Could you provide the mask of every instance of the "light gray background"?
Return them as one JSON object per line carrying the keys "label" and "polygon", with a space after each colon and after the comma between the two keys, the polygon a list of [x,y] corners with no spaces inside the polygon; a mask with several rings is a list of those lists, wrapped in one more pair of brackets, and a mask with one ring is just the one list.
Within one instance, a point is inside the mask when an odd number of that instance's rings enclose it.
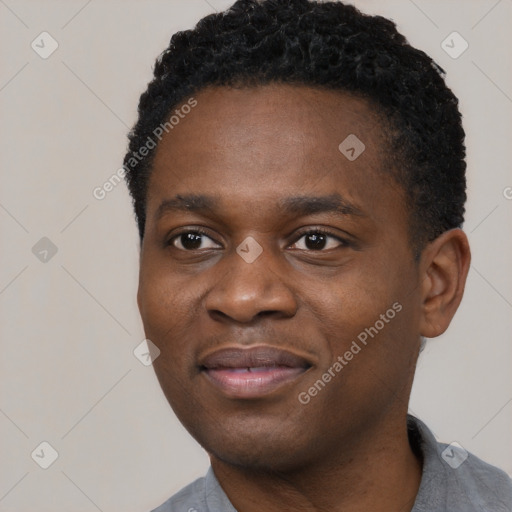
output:
{"label": "light gray background", "polygon": [[[161,392],[152,368],[142,365],[132,352],[144,337],[136,305],[138,239],[126,187],[120,184],[100,202],[91,193],[121,167],[128,129],[134,122],[138,98],[151,76],[153,61],[175,31],[191,27],[202,16],[232,4],[226,0],[76,1],[0,0],[0,54],[1,161],[0,218],[1,237],[0,292],[1,375],[0,408],[0,511],[135,512],[151,509],[196,477],[206,472],[208,458],[178,423]],[[511,149],[512,75],[511,42],[512,0],[434,1],[355,1],[362,10],[393,18],[412,44],[431,54],[448,73],[447,81],[459,97],[467,133],[469,194],[466,228],[474,253],[465,299],[448,333],[430,341],[419,363],[410,409],[427,422],[442,441],[453,441],[512,474],[512,339],[512,302],[511,241],[512,201]],[[47,469],[40,469],[30,454],[44,440],[58,451],[58,459]],[[60,46],[48,59],[42,59],[30,46],[42,31],[48,31]],[[440,45],[455,30],[470,44],[461,56],[453,60]],[[48,237],[59,251],[45,263],[39,260],[31,249],[43,237]]]}

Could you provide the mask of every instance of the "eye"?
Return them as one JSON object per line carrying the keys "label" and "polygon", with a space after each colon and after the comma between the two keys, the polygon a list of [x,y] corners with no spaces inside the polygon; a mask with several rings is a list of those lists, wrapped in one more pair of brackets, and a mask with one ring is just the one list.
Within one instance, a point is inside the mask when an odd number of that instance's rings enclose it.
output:
{"label": "eye", "polygon": [[214,241],[201,230],[196,229],[187,231],[174,236],[169,240],[168,244],[178,249],[188,251],[207,249],[218,248],[219,244]]}
{"label": "eye", "polygon": [[290,247],[293,249],[318,251],[333,249],[343,246],[347,246],[348,242],[333,234],[317,228],[302,234],[298,240]]}

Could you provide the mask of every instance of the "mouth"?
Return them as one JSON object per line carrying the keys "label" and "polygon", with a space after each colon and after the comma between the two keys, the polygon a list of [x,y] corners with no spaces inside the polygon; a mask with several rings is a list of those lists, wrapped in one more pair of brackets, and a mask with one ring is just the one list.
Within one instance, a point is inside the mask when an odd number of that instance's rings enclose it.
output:
{"label": "mouth", "polygon": [[307,371],[312,365],[307,359],[290,351],[268,346],[260,346],[249,348],[225,348],[214,352],[201,359],[199,367],[202,373],[208,380],[212,384],[224,394],[231,398],[259,398],[269,394],[297,379]]}

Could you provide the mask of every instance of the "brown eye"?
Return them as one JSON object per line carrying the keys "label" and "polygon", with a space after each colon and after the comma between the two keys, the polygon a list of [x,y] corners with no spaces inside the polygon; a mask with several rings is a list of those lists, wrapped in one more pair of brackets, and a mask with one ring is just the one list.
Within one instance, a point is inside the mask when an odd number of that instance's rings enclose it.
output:
{"label": "brown eye", "polygon": [[219,247],[213,240],[203,233],[196,231],[188,231],[175,236],[170,240],[170,244],[178,249],[188,251],[205,249],[209,249]]}
{"label": "brown eye", "polygon": [[347,245],[345,241],[336,236],[316,230],[317,231],[310,231],[302,235],[291,247],[295,249],[318,251],[329,249],[333,249],[342,246]]}
{"label": "brown eye", "polygon": [[319,250],[325,248],[327,241],[328,237],[323,234],[312,233],[305,235],[305,244],[308,249],[315,250]]}

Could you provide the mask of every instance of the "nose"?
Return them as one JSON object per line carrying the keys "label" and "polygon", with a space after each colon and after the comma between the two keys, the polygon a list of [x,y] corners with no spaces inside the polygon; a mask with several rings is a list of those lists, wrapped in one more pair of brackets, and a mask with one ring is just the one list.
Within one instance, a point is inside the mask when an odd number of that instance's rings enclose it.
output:
{"label": "nose", "polygon": [[225,268],[221,270],[218,266],[215,270],[218,276],[216,284],[210,291],[206,298],[206,307],[210,315],[218,319],[228,319],[240,323],[250,323],[264,316],[273,316],[277,318],[288,318],[295,315],[297,308],[297,303],[294,293],[287,285],[277,270],[278,266],[271,261],[272,257],[269,252],[264,250],[257,260],[249,264],[236,253],[224,258],[220,264]]}

